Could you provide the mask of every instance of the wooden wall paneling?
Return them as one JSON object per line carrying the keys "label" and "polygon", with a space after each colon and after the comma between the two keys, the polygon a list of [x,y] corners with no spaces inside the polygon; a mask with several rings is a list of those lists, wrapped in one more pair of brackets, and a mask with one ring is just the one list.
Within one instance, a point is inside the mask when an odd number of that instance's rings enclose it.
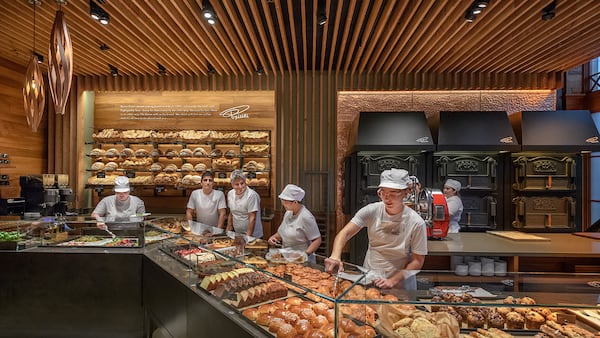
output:
{"label": "wooden wall paneling", "polygon": [[588,99],[589,109],[593,112],[600,112],[600,91],[596,91],[588,94]]}
{"label": "wooden wall paneling", "polygon": [[47,122],[47,113],[45,111],[37,133],[33,133],[27,123],[23,104],[22,89],[24,80],[25,68],[4,60],[0,59],[0,106],[2,110],[0,114],[0,152],[9,154],[10,164],[1,166],[0,173],[9,175],[9,186],[0,186],[0,198],[11,198],[20,196],[19,176],[44,172],[46,166]]}

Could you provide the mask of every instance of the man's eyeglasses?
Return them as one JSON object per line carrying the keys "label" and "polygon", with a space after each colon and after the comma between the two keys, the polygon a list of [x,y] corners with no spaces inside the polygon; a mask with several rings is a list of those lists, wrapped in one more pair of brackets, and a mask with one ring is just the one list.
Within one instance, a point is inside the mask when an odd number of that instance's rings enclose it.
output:
{"label": "man's eyeglasses", "polygon": [[377,193],[380,198],[388,198],[386,197],[396,198],[400,196],[403,192],[403,190],[384,190],[380,189],[376,191],[378,192]]}

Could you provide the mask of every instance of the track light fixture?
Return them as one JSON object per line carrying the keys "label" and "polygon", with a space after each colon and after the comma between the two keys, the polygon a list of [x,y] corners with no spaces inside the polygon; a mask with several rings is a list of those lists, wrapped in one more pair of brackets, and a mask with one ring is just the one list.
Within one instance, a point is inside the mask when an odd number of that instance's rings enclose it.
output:
{"label": "track light fixture", "polygon": [[259,75],[264,75],[265,72],[263,66],[259,64],[256,69],[256,74]]}
{"label": "track light fixture", "polygon": [[317,4],[317,23],[320,27],[326,24],[328,17],[327,19],[326,13],[326,9],[325,7],[326,5],[324,0],[319,0]]}
{"label": "track light fixture", "polygon": [[109,63],[109,68],[112,76],[115,77],[119,75],[118,69],[117,67],[110,64]]}
{"label": "track light fixture", "polygon": [[40,65],[41,64],[44,62],[44,56],[36,52],[33,52],[33,54],[37,57],[37,61]]}
{"label": "track light fixture", "polygon": [[94,0],[90,0],[89,2],[90,8],[90,15],[94,20],[98,21],[102,24],[104,25],[108,25],[110,21],[110,17],[108,13],[99,6]]}
{"label": "track light fixture", "polygon": [[203,13],[202,11],[203,16],[207,21],[210,25],[212,25],[216,24],[216,19],[217,21],[216,15],[208,0],[203,0]]}
{"label": "track light fixture", "polygon": [[489,3],[489,1],[485,0],[474,0],[470,7],[467,9],[464,15],[465,20],[469,23],[473,22],[476,18],[476,16],[480,14],[483,10],[484,9],[488,7]]}
{"label": "track light fixture", "polygon": [[166,75],[166,68],[161,64],[157,62],[158,74],[162,76]]}
{"label": "track light fixture", "polygon": [[556,14],[556,1],[553,1],[541,10],[541,17],[543,21],[548,21],[554,18]]}
{"label": "track light fixture", "polygon": [[212,75],[216,73],[216,70],[215,69],[210,62],[207,62],[207,71],[208,75]]}

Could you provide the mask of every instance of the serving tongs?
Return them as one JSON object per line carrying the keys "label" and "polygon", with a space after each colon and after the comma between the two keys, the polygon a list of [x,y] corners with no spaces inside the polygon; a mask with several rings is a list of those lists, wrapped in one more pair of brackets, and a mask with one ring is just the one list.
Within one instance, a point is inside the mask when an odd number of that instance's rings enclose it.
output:
{"label": "serving tongs", "polygon": [[113,232],[109,230],[107,226],[106,226],[102,229],[104,230],[109,234],[110,234],[113,239],[115,239],[117,237]]}
{"label": "serving tongs", "polygon": [[342,272],[343,271],[339,270],[338,271],[335,275],[333,287],[333,296],[337,298],[338,294],[339,281],[340,277],[340,276]]}

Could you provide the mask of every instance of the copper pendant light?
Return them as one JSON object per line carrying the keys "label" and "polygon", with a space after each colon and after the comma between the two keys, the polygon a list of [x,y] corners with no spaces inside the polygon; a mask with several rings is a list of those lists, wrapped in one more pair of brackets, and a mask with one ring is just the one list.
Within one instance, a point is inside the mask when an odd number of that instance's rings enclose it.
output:
{"label": "copper pendant light", "polygon": [[[56,113],[64,115],[66,105],[71,87],[73,68],[73,56],[71,39],[69,33],[62,9],[60,7],[57,11],[51,33],[50,39],[48,72],[49,86]],[[57,0],[58,5],[62,5],[67,0]]]}
{"label": "copper pendant light", "polygon": [[28,124],[33,132],[37,132],[40,122],[41,122],[45,106],[45,93],[43,76],[39,64],[40,60],[35,52],[35,9],[39,2],[38,0],[30,0],[30,4],[33,5],[34,14],[33,23],[33,46],[32,57],[26,72],[25,83],[23,89],[24,106]]}

